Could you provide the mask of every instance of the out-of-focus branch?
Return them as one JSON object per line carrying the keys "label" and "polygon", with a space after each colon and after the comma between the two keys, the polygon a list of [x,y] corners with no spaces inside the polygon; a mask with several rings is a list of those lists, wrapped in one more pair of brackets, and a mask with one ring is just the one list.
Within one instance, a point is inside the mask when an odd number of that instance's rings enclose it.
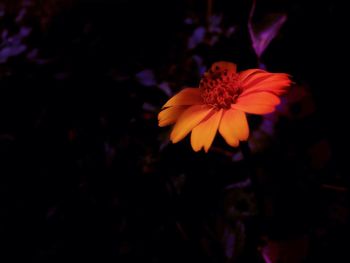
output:
{"label": "out-of-focus branch", "polygon": [[213,1],[214,0],[207,0],[207,23],[209,27],[211,17],[212,17]]}

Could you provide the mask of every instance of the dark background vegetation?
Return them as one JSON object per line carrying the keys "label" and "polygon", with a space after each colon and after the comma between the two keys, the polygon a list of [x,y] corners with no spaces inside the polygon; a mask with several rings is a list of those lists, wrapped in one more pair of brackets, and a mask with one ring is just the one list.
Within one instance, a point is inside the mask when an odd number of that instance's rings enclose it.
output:
{"label": "dark background vegetation", "polygon": [[[209,154],[193,153],[187,139],[176,145],[167,144],[168,129],[157,127],[157,113],[170,94],[179,91],[183,85],[196,86],[200,78],[199,69],[219,60],[236,62],[240,70],[259,67],[247,26],[253,1],[213,0],[212,14],[222,15],[221,23],[215,27],[224,31],[233,26],[233,34],[210,32],[191,49],[187,43],[198,27],[208,28],[207,1],[189,0],[146,1],[142,0],[48,0],[0,1],[0,215],[0,262],[65,262],[69,261],[119,262],[264,262],[261,255],[264,249],[269,248],[286,262],[348,262],[349,213],[348,206],[348,134],[346,108],[348,104],[346,92],[348,88],[346,25],[347,18],[341,3],[329,1],[257,1],[255,20],[276,12],[287,15],[286,21],[261,58],[268,71],[290,73],[295,83],[293,96],[287,97],[287,112],[278,116],[272,135],[255,138],[254,142],[264,146],[262,151],[255,150],[250,163],[239,157],[239,150],[231,149],[218,138]],[[256,200],[249,186],[236,184],[246,180],[252,172],[259,176],[263,213],[257,213]],[[263,118],[250,116],[252,130],[258,130]],[[214,44],[209,41],[214,36],[219,38]],[[162,88],[161,82],[166,82],[169,88]]]}

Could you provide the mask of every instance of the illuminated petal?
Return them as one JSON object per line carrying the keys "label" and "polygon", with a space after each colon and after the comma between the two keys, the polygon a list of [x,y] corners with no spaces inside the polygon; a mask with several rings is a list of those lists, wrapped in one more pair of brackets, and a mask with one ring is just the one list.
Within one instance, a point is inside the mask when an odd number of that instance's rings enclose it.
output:
{"label": "illuminated petal", "polygon": [[249,133],[249,128],[245,113],[241,111],[237,110],[230,109],[225,112],[224,116],[223,121],[227,122],[230,127],[233,128],[232,131],[233,135],[238,139],[242,141],[244,141],[248,139]]}
{"label": "illuminated petal", "polygon": [[159,126],[162,127],[175,123],[176,121],[179,117],[189,106],[173,106],[175,107],[170,107],[165,109],[161,111],[158,115]]}
{"label": "illuminated petal", "polygon": [[212,107],[211,107],[207,105],[194,105],[185,110],[181,115],[174,126],[174,127],[171,133],[170,138],[173,143],[176,143],[181,140],[196,126],[212,111]]}
{"label": "illuminated petal", "polygon": [[265,114],[270,113],[274,111],[276,106],[280,103],[280,98],[275,95],[271,93],[265,92],[259,92],[257,93],[253,93],[242,97],[241,95],[236,102],[237,103],[232,105],[232,108],[235,109],[254,114]]}
{"label": "illuminated petal", "polygon": [[233,107],[231,108],[243,111],[247,113],[254,114],[262,115],[271,113],[275,111],[275,107],[267,105],[239,105],[235,104],[231,106]]}
{"label": "illuminated petal", "polygon": [[203,100],[202,100],[199,88],[185,88],[169,100],[167,102],[162,108],[173,106],[179,106],[190,105],[203,104]]}
{"label": "illuminated petal", "polygon": [[263,73],[267,73],[266,71],[259,69],[250,69],[238,73],[238,80],[242,83],[246,82],[246,83],[254,77],[255,75]]}
{"label": "illuminated petal", "polygon": [[291,85],[291,81],[288,74],[280,73],[270,73],[262,71],[255,71],[255,73],[251,74],[247,77],[243,77],[248,73],[240,72],[240,79],[241,85],[244,91],[241,96],[255,92],[259,92],[264,91],[273,93],[279,96],[286,92],[287,88]]}
{"label": "illuminated petal", "polygon": [[228,144],[234,147],[238,146],[239,142],[239,140],[244,141],[248,139],[249,133],[249,129],[245,113],[241,111],[232,109],[230,109],[225,111],[222,117],[219,127],[219,131],[220,133]]}
{"label": "illuminated petal", "polygon": [[191,144],[194,151],[196,151],[196,152],[200,150],[204,147],[205,152],[209,152],[208,151],[215,137],[221,118],[223,110],[221,109],[215,113],[205,120],[204,120],[192,130],[191,137]]}

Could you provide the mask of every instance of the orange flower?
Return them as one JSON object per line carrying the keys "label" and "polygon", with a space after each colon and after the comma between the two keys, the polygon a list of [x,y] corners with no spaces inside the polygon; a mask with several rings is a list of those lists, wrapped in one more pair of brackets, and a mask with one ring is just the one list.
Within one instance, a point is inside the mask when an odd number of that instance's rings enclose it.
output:
{"label": "orange flower", "polygon": [[173,143],[177,143],[185,137],[191,130],[191,144],[194,151],[198,151],[203,148],[207,152],[211,146],[216,134],[217,130],[229,145],[235,147],[239,146],[239,141],[247,141],[249,134],[249,129],[245,113],[256,114],[262,115],[273,112],[275,108],[280,102],[279,96],[286,92],[291,83],[288,75],[283,73],[270,73],[260,69],[250,69],[237,73],[235,64],[228,62],[217,62],[212,65],[210,70],[206,72],[200,82],[199,88],[186,88],[167,101],[158,116],[159,126],[163,127],[168,125],[175,124],[171,133],[170,139]]}

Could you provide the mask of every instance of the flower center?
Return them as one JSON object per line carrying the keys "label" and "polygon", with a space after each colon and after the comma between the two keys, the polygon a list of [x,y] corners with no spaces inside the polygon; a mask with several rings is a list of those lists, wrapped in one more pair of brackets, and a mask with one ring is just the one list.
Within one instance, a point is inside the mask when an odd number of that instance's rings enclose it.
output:
{"label": "flower center", "polygon": [[219,66],[213,66],[209,71],[205,73],[200,82],[201,95],[205,103],[219,109],[223,108],[228,109],[235,103],[242,90],[241,89],[240,84],[238,80],[238,74],[233,70],[220,68]]}

